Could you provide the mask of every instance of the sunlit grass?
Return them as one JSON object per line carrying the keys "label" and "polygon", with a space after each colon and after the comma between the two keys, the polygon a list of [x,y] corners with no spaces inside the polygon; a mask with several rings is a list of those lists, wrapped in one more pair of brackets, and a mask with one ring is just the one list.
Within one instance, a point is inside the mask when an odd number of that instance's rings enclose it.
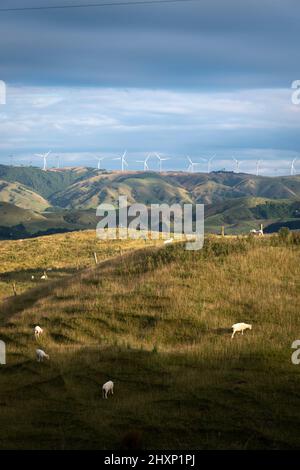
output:
{"label": "sunlit grass", "polygon": [[[7,341],[8,364],[0,371],[0,401],[3,425],[0,429],[0,448],[119,448],[130,431],[141,437],[142,446],[147,448],[188,449],[300,448],[300,398],[299,389],[300,369],[291,364],[291,344],[300,334],[300,280],[299,246],[276,243],[272,239],[254,240],[245,238],[225,239],[210,238],[199,252],[187,252],[181,243],[162,249],[151,247],[111,259],[92,270],[79,272],[60,283],[48,284],[2,304],[0,337]],[[231,340],[231,324],[241,321],[252,323],[253,329]],[[109,400],[101,400],[101,386],[108,378],[115,381],[115,396]],[[38,344],[50,354],[50,361],[42,365],[35,362],[35,350]],[[45,328],[45,334],[37,343],[32,334],[35,323]],[[66,239],[64,243],[72,245],[72,240]]]}

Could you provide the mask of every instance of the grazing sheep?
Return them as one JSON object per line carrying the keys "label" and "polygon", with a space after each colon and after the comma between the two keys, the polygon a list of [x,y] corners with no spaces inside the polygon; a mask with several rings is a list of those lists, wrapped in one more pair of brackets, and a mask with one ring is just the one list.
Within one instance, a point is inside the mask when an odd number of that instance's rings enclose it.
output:
{"label": "grazing sheep", "polygon": [[36,326],[34,329],[34,333],[36,338],[39,338],[40,335],[43,334],[43,330],[40,326]]}
{"label": "grazing sheep", "polygon": [[39,349],[37,349],[36,352],[37,361],[42,363],[45,358],[49,360],[49,358],[50,358],[48,354],[46,354],[43,350]]}
{"label": "grazing sheep", "polygon": [[31,280],[34,280],[35,278],[33,274],[31,277]]}
{"label": "grazing sheep", "polygon": [[264,235],[263,230],[264,229],[255,230],[257,229],[252,229],[251,231],[250,229],[250,234],[259,235],[257,236],[262,236]]}
{"label": "grazing sheep", "polygon": [[114,383],[111,381],[107,381],[102,387],[102,397],[107,399],[108,398],[108,394],[111,393],[112,396],[113,394]]}
{"label": "grazing sheep", "polygon": [[231,338],[232,340],[234,337],[235,333],[240,332],[242,332],[242,336],[244,331],[245,330],[250,329],[250,330],[252,329],[252,325],[251,324],[241,323],[237,323],[233,325],[232,326],[233,332]]}
{"label": "grazing sheep", "polygon": [[173,242],[173,239],[171,238],[166,240],[165,239],[164,244],[169,244]]}

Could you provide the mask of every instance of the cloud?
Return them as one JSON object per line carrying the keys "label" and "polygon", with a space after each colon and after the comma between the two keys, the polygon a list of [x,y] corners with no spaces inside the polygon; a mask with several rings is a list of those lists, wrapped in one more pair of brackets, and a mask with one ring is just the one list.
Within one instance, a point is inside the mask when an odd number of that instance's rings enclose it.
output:
{"label": "cloud", "polygon": [[[61,10],[41,12],[2,13],[0,19],[2,38],[0,49],[2,79],[14,84],[83,85],[139,88],[185,88],[216,87],[220,89],[238,88],[287,87],[293,79],[298,79],[298,29],[300,14],[297,0],[255,0],[244,2],[237,0],[203,0],[178,4]],[[23,0],[15,0],[13,6],[24,6]],[[11,6],[11,1],[3,0],[1,6]],[[42,0],[31,0],[31,5],[40,5]],[[56,0],[45,0],[46,4],[56,4]]]}
{"label": "cloud", "polygon": [[[172,155],[176,164],[181,165],[183,156],[189,154],[196,157],[211,151],[218,152],[220,160],[235,152],[246,155],[249,160],[257,158],[257,148],[261,149],[261,154],[272,148],[272,158],[282,158],[281,151],[293,156],[299,147],[300,107],[291,104],[291,90],[287,89],[242,90],[217,92],[209,91],[203,92],[138,89],[127,89],[72,87],[8,87],[7,104],[0,109],[0,122],[2,138],[0,144],[1,162],[11,153],[23,157],[52,148],[54,152],[73,156],[79,164],[85,164],[87,155],[91,160],[93,155],[102,153],[108,156],[119,154],[125,148],[134,155],[142,155],[150,150]],[[249,149],[253,149],[252,157]]]}

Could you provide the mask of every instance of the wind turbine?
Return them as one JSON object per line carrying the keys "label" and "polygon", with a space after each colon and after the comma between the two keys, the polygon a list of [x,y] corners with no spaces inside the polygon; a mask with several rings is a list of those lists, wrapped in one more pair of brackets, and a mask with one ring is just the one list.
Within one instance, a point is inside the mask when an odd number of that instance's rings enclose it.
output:
{"label": "wind turbine", "polygon": [[200,158],[204,161],[207,162],[207,172],[210,173],[211,167],[211,163],[213,159],[214,159],[216,155],[211,156],[213,157],[207,158]]}
{"label": "wind turbine", "polygon": [[259,174],[260,166],[262,162],[262,160],[257,160],[256,163],[256,176],[260,175]]}
{"label": "wind turbine", "polygon": [[121,171],[124,172],[124,166],[126,165],[128,168],[128,163],[125,157],[127,152],[125,149],[125,151],[122,156],[123,157],[119,157],[112,160],[121,160]]}
{"label": "wind turbine", "polygon": [[157,153],[155,153],[156,156],[159,160],[159,170],[161,174],[162,170],[162,161],[165,161],[171,159],[169,158],[165,158],[159,157],[161,156]]}
{"label": "wind turbine", "polygon": [[187,157],[187,159],[189,163],[189,165],[187,171],[189,171],[193,173],[194,171],[194,167],[200,163],[194,162],[192,161],[190,157]]}
{"label": "wind turbine", "polygon": [[101,170],[101,161],[105,159],[105,157],[95,157],[98,162],[97,167],[98,170]]}
{"label": "wind turbine", "polygon": [[135,162],[142,163],[143,163],[143,167],[144,171],[145,171],[149,170],[149,166],[148,166],[147,162],[150,157],[150,153],[144,160],[139,160]]}
{"label": "wind turbine", "polygon": [[291,163],[291,167],[290,174],[293,175],[294,175],[296,170],[295,169],[295,163],[297,160],[297,158],[294,158]]}
{"label": "wind turbine", "polygon": [[240,164],[244,162],[238,160],[234,157],[232,157],[233,160],[236,164],[236,172],[239,173]]}
{"label": "wind turbine", "polygon": [[43,158],[43,170],[46,171],[47,167],[47,159],[50,153],[51,153],[51,149],[50,151],[44,154],[34,154],[37,156]]}

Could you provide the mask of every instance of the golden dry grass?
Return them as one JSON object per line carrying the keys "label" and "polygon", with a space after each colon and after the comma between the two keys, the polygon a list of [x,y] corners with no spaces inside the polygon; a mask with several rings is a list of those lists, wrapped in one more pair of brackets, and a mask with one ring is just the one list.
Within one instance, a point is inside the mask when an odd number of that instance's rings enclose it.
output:
{"label": "golden dry grass", "polygon": [[[299,390],[300,368],[291,364],[291,343],[300,336],[299,300],[300,294],[300,280],[299,246],[265,240],[237,239],[211,239],[206,241],[204,249],[198,252],[187,252],[181,244],[162,249],[149,248],[105,262],[93,270],[79,273],[61,283],[26,293],[20,299],[4,303],[1,308],[2,322],[0,337],[7,341],[8,363],[0,377],[0,402],[4,425],[0,430],[0,448],[119,448],[129,432],[142,435],[142,445],[147,448],[219,448],[241,449],[246,448],[300,448],[300,395]],[[34,355],[36,344],[33,334],[34,324],[40,324],[47,333],[37,343],[51,355],[50,363],[36,364]],[[109,401],[101,400],[100,385],[109,378],[115,381],[116,394]],[[230,325],[240,321],[252,323],[253,329],[231,340]]]}

